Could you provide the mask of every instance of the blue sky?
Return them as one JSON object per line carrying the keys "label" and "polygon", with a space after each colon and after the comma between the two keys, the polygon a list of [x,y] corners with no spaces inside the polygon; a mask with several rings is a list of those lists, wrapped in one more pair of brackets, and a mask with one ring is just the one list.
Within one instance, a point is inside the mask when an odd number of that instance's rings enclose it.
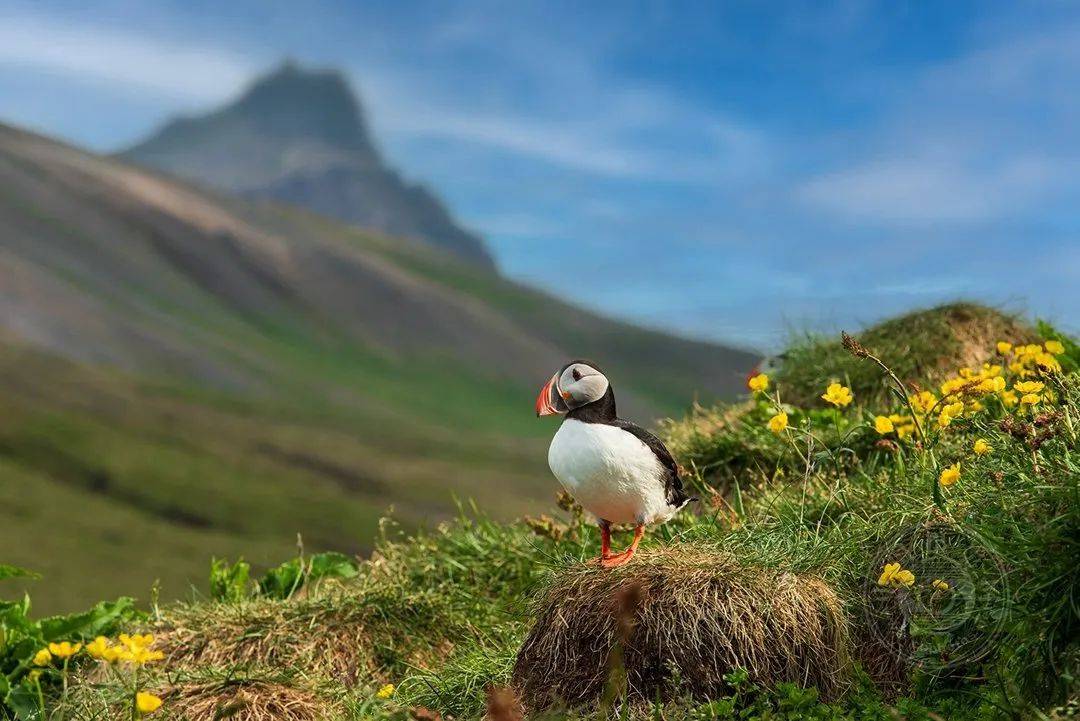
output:
{"label": "blue sky", "polygon": [[232,97],[243,84],[286,56],[346,70],[362,97],[385,154],[408,176],[434,186],[463,221],[484,234],[506,273],[613,314],[691,335],[775,348],[791,329],[853,327],[908,308],[960,297],[986,300],[1080,329],[1080,5],[1071,3],[846,1],[837,3],[465,2],[16,2],[0,6],[0,117],[106,152],[133,142],[173,114],[201,112]]}

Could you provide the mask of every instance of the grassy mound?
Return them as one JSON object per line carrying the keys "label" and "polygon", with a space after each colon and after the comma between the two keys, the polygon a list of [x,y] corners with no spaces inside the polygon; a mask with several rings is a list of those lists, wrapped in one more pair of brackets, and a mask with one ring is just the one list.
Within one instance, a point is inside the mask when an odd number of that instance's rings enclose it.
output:
{"label": "grassy mound", "polygon": [[554,706],[573,707],[596,702],[617,691],[612,686],[621,672],[626,686],[618,693],[638,702],[691,696],[701,699],[720,696],[729,686],[724,677],[743,668],[752,682],[771,688],[783,681],[815,686],[826,697],[834,696],[845,686],[848,654],[847,619],[836,593],[818,578],[781,571],[748,568],[699,547],[676,547],[642,554],[635,562],[612,572],[592,563],[577,565],[554,577],[538,606],[537,619],[518,654],[512,679],[527,707],[536,710]]}
{"label": "grassy mound", "polygon": [[[970,303],[954,303],[910,313],[884,322],[858,333],[859,341],[878,357],[887,359],[892,369],[903,382],[935,386],[959,367],[976,367],[983,362],[997,341],[1025,344],[1040,340],[1035,330],[1015,316],[981,305]],[[784,354],[781,368],[775,377],[783,399],[796,405],[809,405],[816,402],[826,384],[833,380],[844,382],[862,402],[885,400],[889,393],[886,382],[877,368],[849,355],[838,339],[809,337],[792,345]]]}

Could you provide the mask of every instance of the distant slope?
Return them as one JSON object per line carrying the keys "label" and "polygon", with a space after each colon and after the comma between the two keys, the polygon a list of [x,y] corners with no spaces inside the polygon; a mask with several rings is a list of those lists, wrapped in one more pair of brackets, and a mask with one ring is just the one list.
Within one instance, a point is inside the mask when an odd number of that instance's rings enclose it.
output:
{"label": "distant slope", "polygon": [[[526,512],[553,491],[544,448],[554,427],[533,417],[532,404],[540,384],[568,357],[592,356],[611,373],[625,414],[646,422],[683,409],[696,394],[705,399],[734,394],[755,357],[742,351],[680,339],[614,322],[514,283],[424,244],[372,234],[293,208],[222,197],[19,130],[0,125],[0,485],[14,519],[0,530],[0,546],[17,555],[4,560],[48,569],[58,594],[46,608],[74,605],[105,590],[72,598],[77,579],[102,558],[127,559],[135,528],[152,528],[157,560],[102,572],[115,591],[142,594],[156,576],[173,595],[204,566],[207,548],[265,561],[280,557],[299,531],[312,547],[368,548],[380,514],[391,504],[405,525],[433,522],[453,512],[453,497],[473,498],[498,517]],[[22,542],[26,534],[51,522],[50,557]]]}
{"label": "distant slope", "polygon": [[424,241],[489,269],[495,266],[479,237],[459,227],[439,199],[423,187],[406,183],[382,162],[372,140],[359,103],[342,75],[333,71],[310,71],[288,63],[258,80],[233,103],[204,117],[174,119],[144,141],[121,154],[125,159],[241,196],[280,200],[365,227]]}

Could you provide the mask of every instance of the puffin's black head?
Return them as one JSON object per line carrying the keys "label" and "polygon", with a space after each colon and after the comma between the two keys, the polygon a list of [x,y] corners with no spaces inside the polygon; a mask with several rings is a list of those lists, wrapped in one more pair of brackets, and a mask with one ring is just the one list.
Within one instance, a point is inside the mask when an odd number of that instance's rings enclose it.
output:
{"label": "puffin's black head", "polygon": [[567,364],[554,375],[541,390],[536,402],[536,412],[538,417],[557,413],[563,414],[597,401],[604,397],[609,387],[609,381],[593,362],[583,360],[574,360]]}

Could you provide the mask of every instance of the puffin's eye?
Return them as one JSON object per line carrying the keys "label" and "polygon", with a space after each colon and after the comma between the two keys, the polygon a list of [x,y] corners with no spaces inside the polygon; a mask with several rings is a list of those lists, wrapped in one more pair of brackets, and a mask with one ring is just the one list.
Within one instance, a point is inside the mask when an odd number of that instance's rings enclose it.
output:
{"label": "puffin's eye", "polygon": [[572,375],[573,379],[575,382],[580,380],[582,376],[578,369],[574,368],[573,370],[572,368]]}

